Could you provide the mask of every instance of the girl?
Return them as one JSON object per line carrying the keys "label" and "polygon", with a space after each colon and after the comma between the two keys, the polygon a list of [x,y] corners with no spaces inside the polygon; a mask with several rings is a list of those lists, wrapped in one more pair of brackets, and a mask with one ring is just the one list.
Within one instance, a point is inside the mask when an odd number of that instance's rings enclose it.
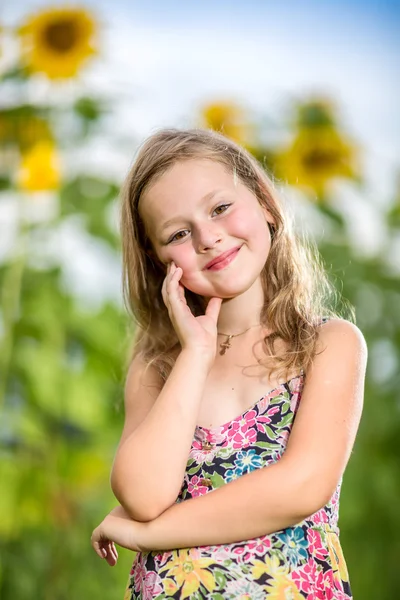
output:
{"label": "girl", "polygon": [[92,546],[112,566],[118,558],[114,543],[137,551],[126,595],[127,599],[231,599],[346,600],[352,597],[349,579],[339,540],[338,511],[342,477],[352,449],[361,416],[367,353],[364,337],[356,326],[327,309],[328,282],[317,258],[292,233],[283,208],[266,173],[249,153],[222,135],[211,131],[166,129],[157,132],[144,143],[128,177],[122,195],[122,233],[125,292],[137,324],[136,342],[125,390],[126,419],[111,475],[111,486],[119,504],[92,533]]}

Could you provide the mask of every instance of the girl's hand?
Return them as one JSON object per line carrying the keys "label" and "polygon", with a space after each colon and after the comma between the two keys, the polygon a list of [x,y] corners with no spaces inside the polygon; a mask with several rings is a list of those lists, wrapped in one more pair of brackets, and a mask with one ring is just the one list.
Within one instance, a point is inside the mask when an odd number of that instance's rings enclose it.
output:
{"label": "girl's hand", "polygon": [[166,276],[162,288],[162,295],[164,302],[167,307],[171,321],[179,339],[182,349],[201,349],[206,352],[211,364],[215,358],[217,343],[217,321],[222,302],[221,298],[214,297],[209,300],[206,310],[205,315],[195,317],[187,304],[184,291],[184,287],[180,282],[182,275],[182,269],[171,262],[168,266]]}
{"label": "girl's hand", "polygon": [[117,562],[118,558],[118,553],[115,546],[115,543],[122,547],[138,552],[143,551],[142,545],[140,541],[143,535],[144,523],[133,521],[121,506],[112,510],[93,532],[91,538],[91,543],[95,551],[101,558],[105,558],[107,562],[110,566],[114,566]]}

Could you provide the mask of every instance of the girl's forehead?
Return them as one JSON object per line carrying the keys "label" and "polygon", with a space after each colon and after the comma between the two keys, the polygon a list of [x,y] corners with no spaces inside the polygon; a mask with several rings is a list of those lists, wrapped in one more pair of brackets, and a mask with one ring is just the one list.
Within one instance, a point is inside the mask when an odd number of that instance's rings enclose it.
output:
{"label": "girl's forehead", "polygon": [[177,162],[173,165],[160,177],[156,181],[152,188],[165,194],[171,191],[175,194],[175,190],[182,190],[186,191],[186,187],[193,188],[215,185],[215,181],[221,181],[228,185],[232,183],[232,174],[226,166],[217,161],[203,158],[205,159],[193,159]]}
{"label": "girl's forehead", "polygon": [[151,221],[167,218],[170,213],[179,212],[190,207],[195,208],[220,192],[236,190],[237,182],[233,173],[229,173],[226,167],[219,163],[208,159],[190,160],[176,163],[167,171],[156,180],[154,184],[150,184],[148,188],[141,197],[139,205],[139,212],[147,224],[151,225]]}

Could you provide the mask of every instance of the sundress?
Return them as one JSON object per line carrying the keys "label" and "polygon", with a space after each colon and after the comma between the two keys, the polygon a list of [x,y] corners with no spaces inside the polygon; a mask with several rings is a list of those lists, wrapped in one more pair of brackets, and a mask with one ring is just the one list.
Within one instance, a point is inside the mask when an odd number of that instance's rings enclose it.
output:
{"label": "sundress", "polygon": [[[201,599],[223,600],[232,599],[265,600],[348,600],[352,598],[347,568],[340,543],[338,523],[341,478],[333,495],[324,507],[297,524],[267,535],[241,542],[174,550],[137,553],[130,574],[124,600]],[[213,428],[196,427],[182,487],[177,502],[205,494],[249,472],[277,462],[284,452],[301,398],[305,375],[301,373],[272,390],[238,417],[221,426]]]}

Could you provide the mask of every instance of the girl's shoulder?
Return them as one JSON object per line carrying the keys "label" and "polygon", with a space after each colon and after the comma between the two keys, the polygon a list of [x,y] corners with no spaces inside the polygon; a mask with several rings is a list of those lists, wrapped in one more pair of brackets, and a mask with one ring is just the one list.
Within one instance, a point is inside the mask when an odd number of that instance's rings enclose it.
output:
{"label": "girl's shoulder", "polygon": [[345,345],[350,345],[356,348],[362,348],[366,351],[366,343],[363,334],[356,324],[345,319],[336,317],[325,316],[321,318],[319,334],[319,339],[322,344],[336,345],[339,347]]}

